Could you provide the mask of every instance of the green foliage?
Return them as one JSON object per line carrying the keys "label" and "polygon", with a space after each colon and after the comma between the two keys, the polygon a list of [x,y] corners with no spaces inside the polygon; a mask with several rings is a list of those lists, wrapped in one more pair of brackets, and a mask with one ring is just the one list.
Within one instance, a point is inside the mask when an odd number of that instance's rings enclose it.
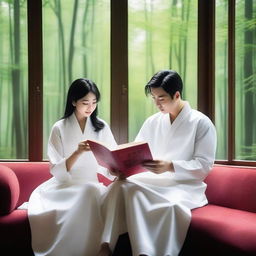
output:
{"label": "green foliage", "polygon": [[[255,74],[256,76],[255,67],[255,43],[255,25],[256,6],[254,2],[254,9],[251,9],[252,14],[252,19],[245,19],[245,1],[236,1],[236,15],[235,32],[236,36],[235,40],[235,64],[236,68],[235,83],[235,103],[236,111],[235,115],[236,119],[235,128],[235,155],[236,159],[247,160],[245,159],[256,160],[254,152],[254,145],[256,141],[256,125],[253,116],[256,116],[255,107],[256,109],[255,93],[256,87]],[[228,84],[228,37],[228,31],[227,27],[228,23],[228,0],[218,0],[216,8],[216,70],[215,83],[216,81],[215,110],[215,115],[218,138],[217,159],[227,159],[228,119],[228,96],[227,92]],[[244,37],[247,32],[252,33],[253,37],[252,42],[248,41],[248,37]]]}
{"label": "green foliage", "polygon": [[190,104],[196,108],[197,104],[197,19],[196,15],[197,11],[197,1],[161,1],[161,3],[152,1],[146,1],[142,2],[136,1],[131,1],[129,8],[129,98],[129,139],[133,140],[145,119],[150,115],[157,111],[150,99],[146,98],[144,94],[144,87],[154,73],[162,69],[173,69],[180,73],[183,79],[184,85],[184,99],[189,100]]}
{"label": "green foliage", "polygon": [[[241,149],[241,155],[239,155],[238,154],[237,159],[241,159],[251,161],[255,161],[256,157],[256,143],[249,146],[242,146]],[[250,152],[250,154],[247,153]]]}
{"label": "green foliage", "polygon": [[[0,138],[0,159],[22,159],[27,158],[27,99],[28,95],[27,80],[28,75],[27,68],[27,20],[27,8],[26,1],[19,1],[17,5],[14,5],[14,1],[0,1],[0,33],[1,37],[0,42],[0,131],[2,135]],[[15,25],[14,19],[19,19],[19,23]]]}
{"label": "green foliage", "polygon": [[[98,86],[102,95],[102,99],[99,105],[99,116],[109,122],[110,120],[110,104],[109,104],[110,90],[110,10],[109,1],[105,0],[98,1],[86,0],[80,0],[75,10],[75,1],[71,0],[64,1],[56,0],[54,1],[44,1],[43,5],[44,23],[44,86],[44,144],[45,152],[51,127],[56,120],[63,116],[67,91],[70,84],[73,80],[82,77],[86,77],[93,80]],[[76,11],[76,22],[72,22],[72,14]]]}

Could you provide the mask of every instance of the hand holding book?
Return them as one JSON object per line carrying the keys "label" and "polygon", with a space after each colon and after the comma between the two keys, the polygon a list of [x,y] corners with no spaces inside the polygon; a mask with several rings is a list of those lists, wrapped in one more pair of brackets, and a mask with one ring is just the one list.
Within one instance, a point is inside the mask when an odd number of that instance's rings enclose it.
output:
{"label": "hand holding book", "polygon": [[125,180],[126,178],[125,174],[122,172],[118,170],[112,170],[114,169],[110,170],[109,169],[110,174],[117,177],[118,180]]}
{"label": "hand holding book", "polygon": [[157,160],[151,160],[149,161],[145,161],[143,164],[144,167],[150,171],[153,172],[157,174],[159,174],[163,173],[167,171],[174,172],[174,170],[173,163],[171,161]]}
{"label": "hand holding book", "polygon": [[144,161],[153,160],[148,143],[144,142],[133,142],[119,145],[116,149],[110,149],[106,146],[99,142],[90,140],[87,141],[99,165],[107,168],[108,170],[119,171],[124,174],[122,176],[128,177],[134,174],[146,171],[148,170],[144,167],[142,165]]}

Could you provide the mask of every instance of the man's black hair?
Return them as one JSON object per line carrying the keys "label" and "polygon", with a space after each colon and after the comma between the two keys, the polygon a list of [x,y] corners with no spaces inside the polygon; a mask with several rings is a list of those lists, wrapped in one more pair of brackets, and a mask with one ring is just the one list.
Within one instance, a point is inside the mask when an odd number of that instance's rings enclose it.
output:
{"label": "man's black hair", "polygon": [[151,92],[151,88],[157,88],[161,87],[164,90],[173,98],[175,94],[177,91],[179,92],[181,97],[182,97],[183,82],[180,76],[176,71],[172,70],[161,70],[155,74],[147,84],[145,87],[145,91],[146,95],[150,94]]}

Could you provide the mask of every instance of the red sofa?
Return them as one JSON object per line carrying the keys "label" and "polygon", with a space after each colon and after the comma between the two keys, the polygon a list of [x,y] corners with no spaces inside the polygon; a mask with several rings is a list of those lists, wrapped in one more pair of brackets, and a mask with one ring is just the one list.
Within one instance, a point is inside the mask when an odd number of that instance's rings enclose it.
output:
{"label": "red sofa", "polygon": [[[228,166],[215,165],[212,171],[205,181],[208,184],[206,192],[209,201],[208,205],[193,210],[191,224],[184,245],[180,254],[182,256],[189,256],[193,255],[200,256],[223,256],[230,255],[235,256],[256,255],[256,168],[251,168]],[[51,177],[49,170],[49,166],[47,162],[31,162],[27,163],[23,162],[2,162],[0,165],[0,251],[2,255],[33,255],[31,247],[31,237],[29,224],[26,210],[18,210],[17,207],[27,201],[32,191],[41,183]],[[114,255],[131,255],[128,234],[123,234],[119,239]]]}

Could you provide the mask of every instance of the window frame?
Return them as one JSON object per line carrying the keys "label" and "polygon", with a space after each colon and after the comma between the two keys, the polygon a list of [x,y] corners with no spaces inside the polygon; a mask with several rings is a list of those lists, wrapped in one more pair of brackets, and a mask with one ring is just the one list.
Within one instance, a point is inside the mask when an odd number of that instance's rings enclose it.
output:
{"label": "window frame", "polygon": [[[128,139],[128,0],[111,0],[110,4],[111,12],[111,100],[111,118],[111,128],[118,143],[125,143]],[[27,0],[28,16],[28,76],[29,100],[28,109],[29,117],[28,119],[29,125],[28,161],[43,161],[43,46],[42,23],[42,0]],[[198,105],[198,109],[209,117],[214,123],[215,113],[215,4],[215,0],[198,0]],[[235,160],[235,4],[235,0],[228,0],[228,96],[228,159],[221,161],[214,161],[219,164],[249,166],[256,166],[256,161],[247,161]]]}
{"label": "window frame", "polygon": [[27,5],[28,10],[27,14],[28,18],[28,88],[29,86],[28,95],[28,125],[29,129],[28,133],[28,157],[29,161],[43,161],[43,53],[42,20],[42,0],[28,0]]}

